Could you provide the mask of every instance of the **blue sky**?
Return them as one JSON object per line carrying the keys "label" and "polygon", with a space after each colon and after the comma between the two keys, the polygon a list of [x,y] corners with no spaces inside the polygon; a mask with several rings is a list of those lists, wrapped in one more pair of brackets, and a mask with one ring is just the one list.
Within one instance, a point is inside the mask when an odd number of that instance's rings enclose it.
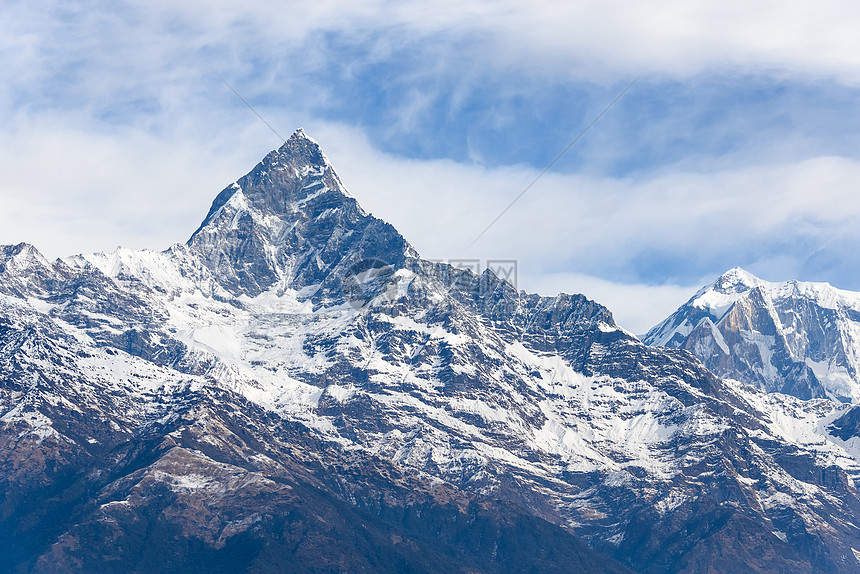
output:
{"label": "blue sky", "polygon": [[[766,279],[824,281],[845,289],[860,290],[860,194],[860,39],[860,6],[833,0],[821,3],[716,1],[590,2],[443,0],[407,4],[383,1],[247,2],[57,2],[0,2],[0,113],[0,243],[32,242],[50,257],[123,247],[160,249],[188,238],[221,188],[243,174],[280,141],[220,82],[223,75],[285,137],[300,125],[321,143],[348,187],[368,210],[394,224],[427,258],[516,258],[520,266],[520,287],[544,293],[582,292],[609,306],[623,326],[640,333],[729,267],[742,266]],[[477,244],[468,247],[477,234],[634,78],[634,86]]]}

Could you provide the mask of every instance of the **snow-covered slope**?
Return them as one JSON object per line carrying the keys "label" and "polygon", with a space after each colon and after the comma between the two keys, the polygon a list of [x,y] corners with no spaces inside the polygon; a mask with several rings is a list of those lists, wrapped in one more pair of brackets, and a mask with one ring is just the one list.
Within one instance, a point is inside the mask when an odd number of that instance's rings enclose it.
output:
{"label": "snow-covered slope", "polygon": [[398,571],[405,563],[420,571],[483,572],[550,571],[621,572],[624,568],[582,547],[571,531],[598,551],[642,572],[857,572],[860,508],[854,481],[859,475],[856,412],[832,401],[780,400],[738,383],[721,381],[685,351],[646,346],[616,326],[608,310],[578,294],[546,298],[517,291],[488,272],[481,275],[422,260],[396,230],[363,211],[344,188],[316,142],[300,131],[217,197],[203,223],[187,243],[159,252],[122,250],[47,262],[29,245],[0,250],[0,404],[2,411],[0,486],[5,494],[0,535],[18,542],[8,564],[44,571],[96,568],[106,552],[121,566],[157,559],[167,543],[180,563],[230,569],[227,554],[294,569],[304,556],[327,555],[325,571]]}
{"label": "snow-covered slope", "polygon": [[810,283],[791,281],[780,283],[766,282],[736,267],[720,277],[713,285],[703,288],[671,316],[648,332],[644,339],[645,343],[687,349],[701,359],[709,368],[720,376],[734,378],[757,386],[767,391],[778,391],[803,398],[828,397],[848,402],[860,400],[860,294],[836,289],[826,283]]}

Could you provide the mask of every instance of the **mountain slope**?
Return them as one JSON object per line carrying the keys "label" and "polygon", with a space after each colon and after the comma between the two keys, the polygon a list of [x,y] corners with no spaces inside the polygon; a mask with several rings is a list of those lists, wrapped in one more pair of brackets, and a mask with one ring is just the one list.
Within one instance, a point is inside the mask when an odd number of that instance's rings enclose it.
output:
{"label": "mountain slope", "polygon": [[[343,187],[318,145],[300,131],[246,175],[220,193],[192,239],[160,253],[124,250],[47,262],[29,245],[0,250],[1,453],[0,534],[10,542],[4,570],[119,570],[172,571],[189,569],[351,571],[551,571],[618,572],[627,567],[640,572],[857,572],[860,546],[856,417],[849,407],[826,401],[780,401],[734,382],[721,381],[686,351],[648,347],[616,326],[608,310],[578,294],[546,298],[517,291],[488,272],[481,275],[422,260],[394,228],[365,213]],[[158,562],[167,553],[173,566]]]}
{"label": "mountain slope", "polygon": [[827,397],[845,401],[856,401],[860,396],[860,294],[835,289],[828,284],[795,282],[773,283],[763,281],[736,267],[723,275],[712,285],[702,289],[665,321],[651,329],[643,340],[648,344],[688,349],[716,374],[753,384],[769,392],[777,391],[802,398]]}

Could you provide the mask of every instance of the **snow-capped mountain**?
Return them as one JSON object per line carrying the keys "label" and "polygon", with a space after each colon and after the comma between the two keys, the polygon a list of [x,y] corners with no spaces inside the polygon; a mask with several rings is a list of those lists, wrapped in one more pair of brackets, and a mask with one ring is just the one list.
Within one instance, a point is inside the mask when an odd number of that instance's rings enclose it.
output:
{"label": "snow-capped mountain", "polygon": [[221,192],[191,240],[162,252],[120,250],[49,262],[28,244],[0,248],[0,536],[7,543],[0,571],[91,571],[560,572],[858,572],[860,562],[860,503],[854,481],[860,476],[860,411],[836,402],[769,395],[738,382],[719,380],[687,351],[647,346],[615,325],[610,311],[580,295],[538,296],[520,292],[488,271],[481,275],[423,260],[393,227],[364,212],[347,192],[317,144],[300,130],[247,174]]}
{"label": "snow-capped mountain", "polygon": [[826,283],[812,283],[793,281],[778,283],[764,281],[739,268],[734,268],[698,292],[671,316],[650,330],[644,339],[645,343],[687,349],[703,361],[707,367],[720,376],[740,380],[770,392],[775,391],[803,398],[826,397],[848,402],[860,401],[860,294],[836,289]]}

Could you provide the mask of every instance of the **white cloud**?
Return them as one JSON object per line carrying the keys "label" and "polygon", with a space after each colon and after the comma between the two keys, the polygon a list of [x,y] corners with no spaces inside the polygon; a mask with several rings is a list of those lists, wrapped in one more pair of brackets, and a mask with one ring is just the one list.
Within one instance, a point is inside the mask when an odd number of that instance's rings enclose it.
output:
{"label": "white cloud", "polygon": [[251,168],[267,150],[258,143],[274,139],[255,124],[247,130],[236,129],[232,148],[223,142],[208,141],[199,133],[189,133],[184,137],[160,138],[140,129],[129,128],[100,133],[91,131],[86,124],[63,123],[64,117],[41,116],[37,119],[20,117],[10,129],[0,131],[0,171],[3,175],[0,187],[0,245],[29,241],[51,258],[82,252],[110,250],[119,245],[132,248],[163,248],[186,239],[204,217],[210,203],[219,190]]}
{"label": "white cloud", "polygon": [[858,236],[855,223],[860,214],[860,197],[855,190],[860,177],[860,162],[844,158],[822,157],[791,164],[773,164],[708,171],[667,171],[640,179],[617,179],[578,175],[546,174],[470,251],[466,248],[477,235],[538,173],[534,168],[515,166],[492,169],[446,161],[417,161],[390,157],[375,150],[359,131],[327,125],[317,132],[344,179],[370,210],[394,223],[426,254],[435,257],[485,256],[490,257],[514,256],[539,260],[544,270],[566,264],[616,270],[644,251],[661,252],[707,257],[735,251],[747,257],[748,246],[798,238],[813,241],[838,234]]}
{"label": "white cloud", "polygon": [[161,35],[172,33],[167,23],[179,22],[195,30],[200,42],[258,43],[294,47],[326,31],[369,37],[384,31],[386,49],[397,49],[397,44],[415,41],[415,36],[466,37],[473,39],[477,50],[465,58],[551,71],[556,74],[588,74],[594,78],[607,78],[619,73],[685,76],[720,67],[837,77],[852,84],[860,81],[860,5],[850,0],[824,0],[819,2],[785,1],[701,0],[689,2],[620,0],[559,3],[555,0],[541,0],[525,3],[518,0],[437,0],[408,3],[381,0],[364,2],[325,1],[277,3],[250,0],[243,3],[194,1],[180,3],[154,2],[138,14]]}
{"label": "white cloud", "polygon": [[578,2],[493,0],[436,0],[408,3],[383,0],[356,2],[309,0],[280,3],[258,0],[239,2],[220,0],[155,1],[140,5],[94,1],[73,3],[45,1],[4,3],[4,19],[0,27],[0,73],[7,100],[16,86],[49,87],[69,93],[69,106],[88,99],[96,106],[99,98],[157,97],[161,105],[203,95],[201,81],[219,73],[252,78],[255,83],[287,84],[305,71],[343,64],[329,61],[321,49],[332,34],[367,47],[366,59],[383,61],[408,46],[421,45],[428,55],[422,66],[464,70],[518,70],[577,81],[616,82],[619,77],[639,76],[685,78],[709,72],[832,78],[855,86],[860,80],[860,6],[852,0],[786,1],[697,0],[692,2],[623,0]]}

